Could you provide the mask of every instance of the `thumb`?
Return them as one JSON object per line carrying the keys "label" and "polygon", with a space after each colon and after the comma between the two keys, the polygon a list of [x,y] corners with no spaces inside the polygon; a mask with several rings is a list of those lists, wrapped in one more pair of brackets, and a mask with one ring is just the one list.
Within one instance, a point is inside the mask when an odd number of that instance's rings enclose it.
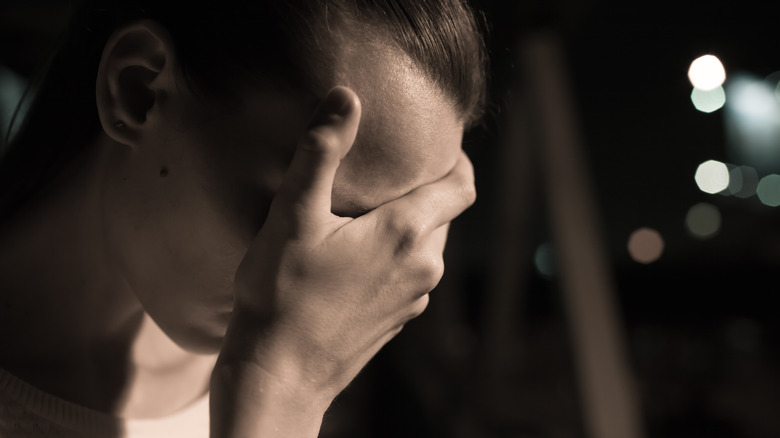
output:
{"label": "thumb", "polygon": [[292,162],[285,175],[279,190],[274,200],[275,207],[283,210],[287,215],[287,220],[293,220],[299,228],[326,214],[330,214],[332,188],[336,172],[342,159],[350,149],[355,140],[361,115],[361,106],[359,98],[351,89],[340,86],[332,89],[315,111],[306,131],[298,142]]}

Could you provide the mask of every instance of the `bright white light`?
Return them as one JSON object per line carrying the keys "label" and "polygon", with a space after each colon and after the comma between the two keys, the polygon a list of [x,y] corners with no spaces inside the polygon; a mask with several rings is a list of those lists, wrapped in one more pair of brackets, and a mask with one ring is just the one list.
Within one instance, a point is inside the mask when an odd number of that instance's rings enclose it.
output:
{"label": "bright white light", "polygon": [[700,111],[706,113],[711,113],[723,107],[726,102],[726,95],[723,87],[717,86],[716,88],[709,90],[703,90],[698,88],[694,88],[691,94],[691,100],[695,108]]}
{"label": "bright white light", "polygon": [[747,75],[735,74],[729,81],[726,87],[727,103],[724,108],[724,118],[728,144],[732,157],[741,163],[755,168],[759,174],[777,173],[780,168],[780,103],[775,95],[776,85],[770,80],[765,80]]}
{"label": "bright white light", "polygon": [[775,207],[780,206],[780,175],[775,174],[771,174],[764,177],[759,181],[757,189],[757,194],[760,201],[767,206]]}
{"label": "bright white light", "polygon": [[733,105],[735,110],[746,116],[765,118],[774,118],[777,114],[777,107],[778,103],[774,93],[774,88],[762,81],[756,80],[751,80],[742,77],[732,85],[730,96],[730,105]]}
{"label": "bright white light", "polygon": [[706,193],[714,194],[722,191],[729,186],[729,172],[728,167],[724,163],[714,160],[709,160],[699,165],[695,175],[695,180],[700,190]]}
{"label": "bright white light", "polygon": [[693,236],[702,239],[709,238],[716,234],[720,230],[721,224],[721,215],[718,208],[708,203],[700,203],[691,207],[688,211],[685,220],[686,227]]}
{"label": "bright white light", "polygon": [[660,233],[653,229],[645,227],[643,227],[634,231],[629,237],[627,248],[630,255],[634,260],[640,263],[647,264],[655,261],[660,258],[664,248],[664,241]]}
{"label": "bright white light", "polygon": [[726,76],[725,70],[720,60],[715,55],[705,55],[698,58],[692,62],[689,68],[688,75],[689,79],[694,87],[706,91],[711,90],[722,85],[724,83]]}

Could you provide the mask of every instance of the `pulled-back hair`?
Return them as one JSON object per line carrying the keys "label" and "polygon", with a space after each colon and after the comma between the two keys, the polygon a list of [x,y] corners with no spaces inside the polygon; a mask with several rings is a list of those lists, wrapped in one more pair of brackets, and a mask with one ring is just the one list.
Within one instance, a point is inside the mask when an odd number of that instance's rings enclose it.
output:
{"label": "pulled-back hair", "polygon": [[302,89],[319,81],[317,64],[327,62],[332,26],[351,26],[404,52],[453,104],[462,121],[468,126],[480,118],[486,95],[486,55],[476,16],[464,0],[224,0],[218,4],[162,0],[110,1],[93,0],[82,2],[75,10],[59,48],[50,61],[45,73],[32,83],[38,91],[18,134],[0,161],[0,223],[43,186],[66,164],[92,141],[100,129],[95,98],[95,80],[103,49],[112,31],[125,23],[144,18],[157,21],[168,30],[173,40],[180,67],[191,89],[208,97],[225,98],[236,90],[231,88],[239,75],[260,75],[277,79],[293,89]]}

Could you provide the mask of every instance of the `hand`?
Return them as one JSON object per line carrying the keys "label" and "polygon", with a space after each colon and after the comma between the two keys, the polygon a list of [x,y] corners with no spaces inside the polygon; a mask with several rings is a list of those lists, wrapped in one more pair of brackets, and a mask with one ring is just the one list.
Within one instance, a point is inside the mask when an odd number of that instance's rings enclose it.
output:
{"label": "hand", "polygon": [[360,118],[360,102],[352,90],[338,86],[331,92],[317,111],[306,133],[300,141],[291,165],[271,206],[267,219],[236,273],[234,313],[219,361],[238,360],[255,365],[263,376],[295,387],[329,402],[347,385],[378,350],[401,330],[405,323],[422,313],[428,302],[428,294],[438,283],[444,270],[442,256],[449,222],[474,202],[473,169],[464,153],[447,176],[433,183],[420,187],[357,218],[338,217],[331,213],[332,187],[337,168],[355,140]]}

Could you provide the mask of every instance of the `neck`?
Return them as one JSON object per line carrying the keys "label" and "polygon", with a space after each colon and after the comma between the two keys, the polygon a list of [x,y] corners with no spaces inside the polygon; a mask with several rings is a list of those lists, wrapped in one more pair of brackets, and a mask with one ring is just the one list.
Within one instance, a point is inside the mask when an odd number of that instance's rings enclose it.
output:
{"label": "neck", "polygon": [[189,355],[169,345],[167,355],[157,355],[154,363],[143,359],[149,350],[143,345],[159,345],[164,333],[147,329],[148,322],[140,304],[106,249],[102,203],[103,173],[110,147],[105,136],[101,136],[43,190],[0,228],[0,331],[24,335],[6,336],[0,349],[0,366],[44,390],[74,402],[109,413],[135,413],[133,394],[139,394],[137,386],[149,380],[139,379],[139,371],[152,370],[165,364],[187,359]]}
{"label": "neck", "polygon": [[27,333],[20,341],[28,344],[34,339],[48,352],[56,351],[61,340],[70,348],[75,343],[82,347],[128,334],[128,326],[141,312],[141,307],[133,297],[112,261],[106,257],[101,209],[101,164],[104,149],[96,143],[77,157],[44,189],[22,207],[0,230],[0,276],[4,284],[2,298],[6,305],[2,310],[16,323],[48,321],[45,326]]}

